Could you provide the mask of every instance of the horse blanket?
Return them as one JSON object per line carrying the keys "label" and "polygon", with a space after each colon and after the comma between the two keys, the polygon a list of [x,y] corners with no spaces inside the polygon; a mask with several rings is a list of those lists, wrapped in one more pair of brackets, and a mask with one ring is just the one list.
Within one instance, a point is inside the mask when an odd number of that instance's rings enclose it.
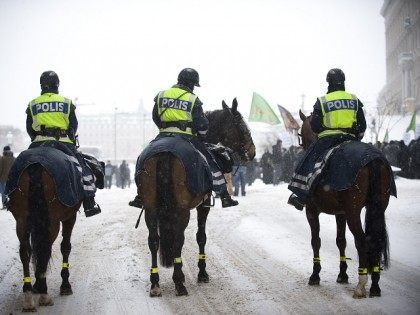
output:
{"label": "horse blanket", "polygon": [[36,163],[41,164],[53,178],[57,191],[58,198],[63,205],[70,207],[72,207],[79,203],[84,197],[82,178],[82,169],[78,161],[75,157],[68,155],[57,149],[50,147],[36,147],[24,151],[17,157],[15,162],[10,171],[7,183],[6,184],[5,194],[10,195],[18,186],[19,179],[23,171],[29,166]]}
{"label": "horse blanket", "polygon": [[143,150],[136,163],[136,178],[143,170],[145,161],[154,155],[165,152],[169,152],[178,158],[184,166],[187,177],[187,188],[191,193],[200,194],[208,192],[212,190],[212,177],[210,168],[204,156],[184,137],[176,135],[170,135],[172,136],[158,137],[151,141],[149,145]]}

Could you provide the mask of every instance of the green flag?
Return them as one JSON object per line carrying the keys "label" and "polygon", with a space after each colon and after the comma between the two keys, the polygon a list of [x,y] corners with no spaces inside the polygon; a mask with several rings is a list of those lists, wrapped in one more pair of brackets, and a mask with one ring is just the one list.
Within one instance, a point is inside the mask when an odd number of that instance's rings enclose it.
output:
{"label": "green flag", "polygon": [[250,115],[248,120],[254,122],[264,122],[273,125],[279,124],[281,123],[279,119],[275,113],[265,99],[258,94],[254,92],[251,105]]}
{"label": "green flag", "polygon": [[416,111],[414,111],[409,125],[406,131],[406,132],[413,131],[415,132],[416,130]]}
{"label": "green flag", "polygon": [[389,141],[389,136],[388,129],[386,129],[386,131],[383,141],[383,143],[388,143]]}

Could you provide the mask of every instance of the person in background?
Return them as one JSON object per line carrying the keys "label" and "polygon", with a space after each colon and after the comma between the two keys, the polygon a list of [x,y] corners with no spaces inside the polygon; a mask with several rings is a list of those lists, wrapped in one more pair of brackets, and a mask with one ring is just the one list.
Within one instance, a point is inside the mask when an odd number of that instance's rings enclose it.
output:
{"label": "person in background", "polygon": [[114,167],[111,163],[110,160],[108,160],[106,165],[105,166],[105,188],[106,188],[110,189],[112,185],[112,177],[114,173]]}
{"label": "person in background", "polygon": [[246,188],[246,179],[247,167],[245,163],[240,163],[242,164],[234,165],[233,168],[232,172],[233,176],[234,192],[234,196],[238,196],[239,192],[240,189],[241,191],[241,195],[244,196],[246,195],[245,186]]}
{"label": "person in background", "polygon": [[119,170],[121,186],[122,190],[123,188],[124,190],[128,183],[130,174],[129,173],[129,169],[127,164],[125,160],[123,160],[121,166],[120,164]]}
{"label": "person in background", "polygon": [[12,166],[15,160],[15,157],[13,156],[13,152],[11,151],[10,146],[5,146],[3,150],[3,154],[0,158],[0,188],[2,203],[2,209],[6,209],[6,197],[4,193],[5,188],[9,173]]}
{"label": "person in background", "polygon": [[276,143],[272,148],[272,152],[273,170],[273,185],[278,185],[283,178],[283,159],[282,144],[282,140],[278,139]]}

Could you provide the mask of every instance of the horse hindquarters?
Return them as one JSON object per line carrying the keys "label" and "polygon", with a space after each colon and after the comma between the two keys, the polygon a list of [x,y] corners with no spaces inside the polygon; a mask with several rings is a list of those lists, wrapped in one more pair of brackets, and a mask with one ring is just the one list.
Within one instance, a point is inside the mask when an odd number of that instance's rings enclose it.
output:
{"label": "horse hindquarters", "polygon": [[369,190],[368,199],[366,205],[365,228],[365,233],[368,244],[368,272],[372,274],[372,286],[370,290],[370,296],[380,296],[380,289],[378,284],[380,276],[380,269],[381,265],[386,269],[389,263],[389,245],[385,217],[385,212],[389,199],[390,175],[388,170],[384,164],[379,160],[375,160],[368,164],[369,172]]}

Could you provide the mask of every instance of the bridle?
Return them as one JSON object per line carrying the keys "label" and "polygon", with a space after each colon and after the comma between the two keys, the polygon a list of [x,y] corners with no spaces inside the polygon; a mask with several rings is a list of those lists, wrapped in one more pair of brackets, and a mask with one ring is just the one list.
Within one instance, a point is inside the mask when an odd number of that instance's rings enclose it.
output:
{"label": "bridle", "polygon": [[225,130],[224,135],[224,139],[228,139],[228,134],[232,133],[233,130],[238,130],[240,134],[240,135],[244,136],[242,138],[243,141],[240,142],[240,151],[239,155],[246,159],[247,160],[249,160],[248,156],[248,152],[250,152],[251,148],[253,145],[253,143],[250,131],[247,127],[243,122],[243,118],[239,112],[234,113],[229,109],[229,113],[232,118],[233,124],[229,124],[228,128],[226,129]]}

